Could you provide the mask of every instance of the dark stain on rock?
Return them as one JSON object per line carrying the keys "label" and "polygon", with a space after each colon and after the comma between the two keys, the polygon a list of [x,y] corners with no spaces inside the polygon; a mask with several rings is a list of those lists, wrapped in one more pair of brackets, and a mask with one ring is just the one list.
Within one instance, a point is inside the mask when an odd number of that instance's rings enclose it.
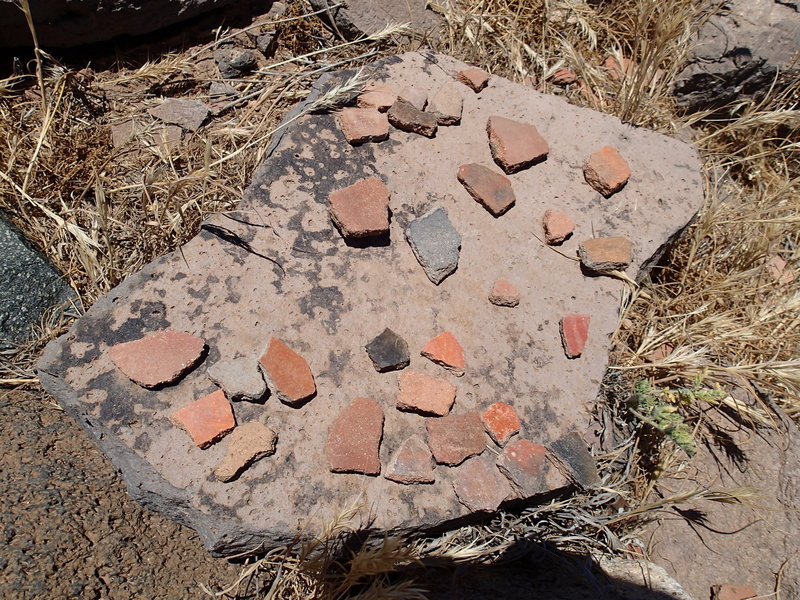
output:
{"label": "dark stain on rock", "polygon": [[329,368],[319,374],[322,377],[327,377],[333,380],[337,387],[342,387],[345,383],[342,378],[342,373],[347,367],[351,359],[352,352],[348,349],[340,349],[338,350],[330,350],[328,354]]}
{"label": "dark stain on rock", "polygon": [[335,286],[314,286],[308,294],[299,300],[299,306],[302,313],[311,319],[316,319],[317,317],[315,309],[320,308],[323,312],[323,314],[327,313],[328,317],[321,320],[327,331],[331,334],[336,333],[338,325],[340,313],[345,306],[344,297],[340,289]]}
{"label": "dark stain on rock", "polygon": [[133,444],[133,448],[142,452],[147,452],[151,446],[152,440],[147,432],[143,432],[137,436]]}
{"label": "dark stain on rock", "polygon": [[99,417],[104,426],[110,427],[119,426],[126,426],[130,423],[140,421],[142,416],[136,412],[136,406],[154,411],[168,409],[168,404],[159,400],[158,392],[142,389],[114,368],[89,380],[84,388],[78,391],[78,396],[82,396],[91,390],[102,389],[108,392],[106,399],[99,405]]}
{"label": "dark stain on rock", "polygon": [[[59,358],[57,363],[64,370],[59,370],[59,376],[62,376],[66,369],[91,363],[100,356],[101,350],[96,338],[96,330],[92,329],[92,333],[87,335],[93,335],[94,339],[86,337],[87,331],[77,333],[75,342],[90,344],[91,347],[83,353],[81,357],[75,356],[72,352],[72,343],[61,343],[59,346]],[[86,323],[80,320],[76,322],[74,330],[76,333],[80,324],[80,329],[85,329]]]}
{"label": "dark stain on rock", "polygon": [[234,509],[217,501],[207,492],[201,489],[198,489],[194,491],[195,498],[199,501],[200,506],[214,511],[215,518],[224,517],[230,518],[232,520],[236,519],[237,515]]}
{"label": "dark stain on rock", "polygon": [[164,303],[155,301],[145,301],[137,300],[132,303],[130,309],[132,315],[138,313],[138,317],[129,318],[118,327],[112,330],[106,329],[107,333],[104,340],[109,346],[138,339],[150,333],[169,328],[171,323],[166,319],[166,307]]}
{"label": "dark stain on rock", "polygon": [[[228,292],[225,302],[235,304],[239,303],[241,296],[237,288],[237,284],[240,280],[240,278],[236,276],[228,276],[225,280],[225,285]],[[274,269],[278,266],[273,265]]]}
{"label": "dark stain on rock", "polygon": [[171,279],[173,281],[179,281],[187,277],[186,273],[181,272],[177,272]]}
{"label": "dark stain on rock", "polygon": [[196,289],[191,287],[187,287],[186,291],[190,296],[203,302],[207,301],[208,297],[210,293],[210,288],[207,282],[202,288]]}
{"label": "dark stain on rock", "polygon": [[[303,222],[308,213],[318,209],[311,207],[305,202],[298,206],[290,218],[288,224],[288,230],[296,234],[292,244],[297,249],[302,252],[307,252],[317,253],[328,244],[332,241],[331,230],[314,232],[308,231],[303,228]],[[321,244],[316,248],[315,243]]]}
{"label": "dark stain on rock", "polygon": [[525,436],[535,443],[543,444],[549,440],[542,439],[548,428],[558,424],[559,418],[558,414],[553,410],[552,405],[558,403],[561,395],[560,389],[550,387],[547,391],[533,390],[528,393],[534,400],[516,405],[515,408],[523,413],[523,429]]}
{"label": "dark stain on rock", "polygon": [[220,248],[231,257],[237,265],[244,265],[247,257],[248,251],[243,240],[228,230],[211,224],[204,224],[197,236],[210,246],[221,239],[230,243],[222,243]]}

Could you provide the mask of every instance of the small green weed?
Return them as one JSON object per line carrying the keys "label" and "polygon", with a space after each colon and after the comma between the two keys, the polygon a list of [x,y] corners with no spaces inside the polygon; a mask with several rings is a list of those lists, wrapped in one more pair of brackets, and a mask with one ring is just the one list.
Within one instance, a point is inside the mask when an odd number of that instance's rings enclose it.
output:
{"label": "small green weed", "polygon": [[690,457],[696,455],[696,445],[692,431],[679,410],[680,406],[687,406],[702,402],[717,404],[725,394],[723,390],[703,387],[702,380],[698,378],[690,388],[674,388],[658,387],[645,380],[640,380],[635,384],[632,411],[639,419],[658,430],[670,439]]}

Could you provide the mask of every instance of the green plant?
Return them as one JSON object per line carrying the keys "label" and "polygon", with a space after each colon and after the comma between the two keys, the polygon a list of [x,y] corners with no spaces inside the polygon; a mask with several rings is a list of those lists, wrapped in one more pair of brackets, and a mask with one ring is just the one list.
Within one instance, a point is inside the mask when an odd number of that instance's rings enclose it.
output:
{"label": "green plant", "polygon": [[710,389],[702,386],[702,378],[697,378],[691,388],[670,388],[655,386],[647,380],[640,380],[635,383],[633,399],[636,405],[630,409],[637,418],[658,430],[670,439],[690,457],[694,456],[697,450],[693,432],[679,411],[679,407],[693,405],[701,401],[717,405],[726,394],[719,388]]}

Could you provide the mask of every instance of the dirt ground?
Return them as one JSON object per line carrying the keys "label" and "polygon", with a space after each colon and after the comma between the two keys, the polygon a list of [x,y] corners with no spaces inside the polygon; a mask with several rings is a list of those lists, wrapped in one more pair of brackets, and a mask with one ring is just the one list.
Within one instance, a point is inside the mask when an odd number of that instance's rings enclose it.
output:
{"label": "dirt ground", "polygon": [[662,513],[642,537],[649,541],[649,558],[672,574],[696,600],[706,600],[713,584],[752,585],[760,597],[792,600],[800,597],[800,458],[800,433],[795,423],[780,413],[775,418],[775,430],[760,428],[754,431],[723,411],[709,411],[706,416],[711,434],[693,459],[676,476],[659,479],[656,490],[663,498],[697,489],[716,490],[746,490],[742,502],[724,503],[703,499],[680,505]]}
{"label": "dirt ground", "polygon": [[224,560],[213,559],[206,553],[194,532],[140,506],[127,495],[124,484],[112,466],[85,433],[43,393],[5,392],[0,395],[0,420],[3,424],[3,434],[0,438],[0,597],[7,599],[148,599],[175,599],[207,597],[198,586],[202,583],[218,588],[233,581],[240,568]]}

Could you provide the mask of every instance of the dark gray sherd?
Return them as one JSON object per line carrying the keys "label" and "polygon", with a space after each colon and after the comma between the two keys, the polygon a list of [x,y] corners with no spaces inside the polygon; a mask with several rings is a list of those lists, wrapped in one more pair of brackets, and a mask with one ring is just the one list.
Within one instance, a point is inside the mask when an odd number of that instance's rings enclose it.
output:
{"label": "dark gray sherd", "polygon": [[595,461],[587,448],[587,444],[577,432],[572,431],[559,438],[551,444],[550,449],[569,472],[570,478],[583,488],[590,488],[596,486],[600,483],[600,479]]}
{"label": "dark gray sherd", "polygon": [[402,369],[410,364],[410,357],[407,343],[404,339],[388,328],[366,345],[366,350],[375,368],[379,372],[383,372]]}
{"label": "dark gray sherd", "polygon": [[416,219],[407,226],[405,233],[407,239],[418,261],[425,271],[429,279],[437,285],[457,269],[461,245],[461,237],[450,222],[447,212],[442,208],[438,208]]}

